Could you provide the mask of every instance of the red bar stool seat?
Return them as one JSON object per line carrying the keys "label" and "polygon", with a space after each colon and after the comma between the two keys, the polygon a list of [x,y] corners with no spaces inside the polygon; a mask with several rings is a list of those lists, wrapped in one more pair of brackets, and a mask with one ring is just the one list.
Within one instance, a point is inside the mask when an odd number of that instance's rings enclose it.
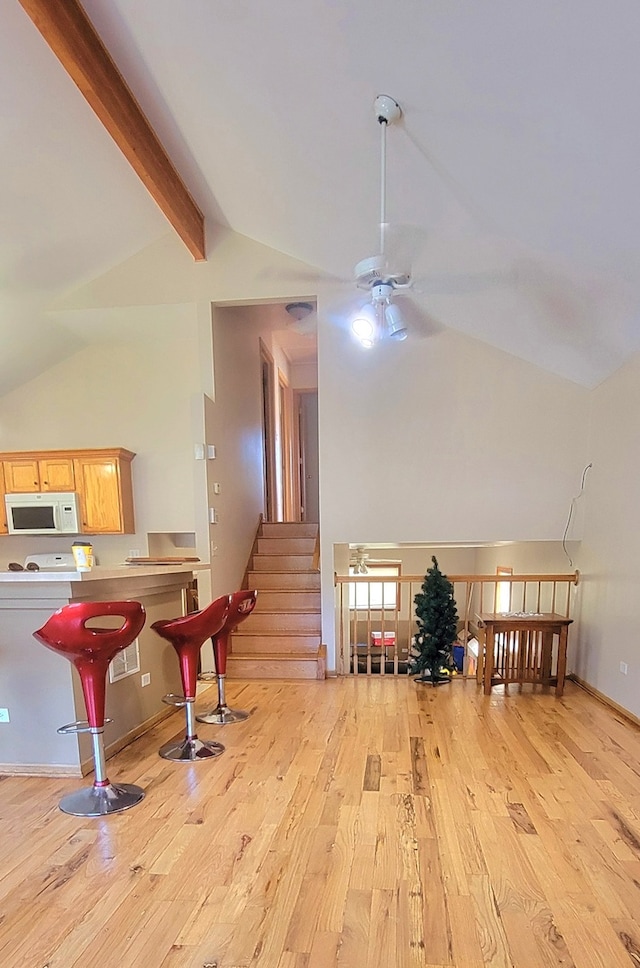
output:
{"label": "red bar stool seat", "polygon": [[158,750],[161,756],[171,760],[192,762],[220,755],[226,747],[217,742],[200,740],[196,734],[194,711],[199,653],[204,642],[210,637],[215,636],[225,623],[230,605],[230,596],[222,596],[202,610],[170,620],[158,620],[151,626],[154,631],[172,644],[179,658],[184,696],[168,695],[163,698],[163,702],[186,709],[186,736],[182,739],[173,739]]}
{"label": "red bar stool seat", "polygon": [[248,719],[249,713],[245,711],[232,709],[226,704],[225,691],[226,668],[229,636],[234,629],[251,614],[255,607],[257,598],[257,591],[240,590],[229,597],[231,602],[227,618],[223,626],[212,638],[218,688],[218,705],[208,713],[196,716],[197,721],[205,723],[223,725]]}
{"label": "red bar stool seat", "polygon": [[[88,720],[69,724],[58,729],[59,733],[89,732],[92,738],[95,775],[93,786],[79,790],[62,798],[59,805],[63,812],[82,817],[99,817],[126,810],[141,801],[145,795],[143,789],[133,784],[111,784],[106,773],[103,736],[105,721],[106,680],[108,667],[114,656],[132,643],[144,625],[145,613],[143,606],[137,602],[126,601],[122,602],[81,602],[68,604],[54,613],[42,628],[33,633],[34,637],[49,649],[66,657],[75,667],[80,677]],[[113,615],[124,620],[119,628],[87,627],[87,621]]]}

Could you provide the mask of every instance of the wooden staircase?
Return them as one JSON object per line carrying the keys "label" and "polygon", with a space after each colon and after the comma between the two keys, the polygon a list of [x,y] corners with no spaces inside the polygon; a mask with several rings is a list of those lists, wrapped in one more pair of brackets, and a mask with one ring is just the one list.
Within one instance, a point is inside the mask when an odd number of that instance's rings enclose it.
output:
{"label": "wooden staircase", "polygon": [[227,666],[227,677],[237,679],[325,679],[326,649],[321,643],[320,598],[320,574],[316,561],[318,526],[314,524],[264,523],[260,526],[249,565],[247,587],[258,590],[256,609],[231,636]]}

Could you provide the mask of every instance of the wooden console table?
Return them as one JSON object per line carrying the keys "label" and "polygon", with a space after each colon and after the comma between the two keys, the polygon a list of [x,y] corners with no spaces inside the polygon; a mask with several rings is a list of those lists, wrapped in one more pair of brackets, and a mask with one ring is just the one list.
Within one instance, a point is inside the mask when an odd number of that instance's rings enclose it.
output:
{"label": "wooden console table", "polygon": [[[484,694],[490,694],[492,685],[530,682],[548,685],[555,684],[557,697],[562,696],[566,671],[566,660],[568,627],[573,620],[555,613],[482,613],[478,617],[480,627],[485,633],[483,664]],[[557,649],[554,656],[554,636],[558,636]]]}

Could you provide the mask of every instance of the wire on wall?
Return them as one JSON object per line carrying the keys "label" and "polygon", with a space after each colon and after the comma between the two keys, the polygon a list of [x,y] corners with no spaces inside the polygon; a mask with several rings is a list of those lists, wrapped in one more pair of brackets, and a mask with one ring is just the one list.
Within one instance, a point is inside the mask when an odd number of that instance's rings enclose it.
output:
{"label": "wire on wall", "polygon": [[573,567],[573,561],[567,550],[566,543],[567,536],[572,518],[575,506],[578,500],[582,495],[584,493],[586,477],[589,470],[593,465],[591,462],[585,466],[582,475],[581,484],[579,493],[573,497],[570,507],[568,517],[563,536],[562,543],[563,550],[568,559],[570,567]]}

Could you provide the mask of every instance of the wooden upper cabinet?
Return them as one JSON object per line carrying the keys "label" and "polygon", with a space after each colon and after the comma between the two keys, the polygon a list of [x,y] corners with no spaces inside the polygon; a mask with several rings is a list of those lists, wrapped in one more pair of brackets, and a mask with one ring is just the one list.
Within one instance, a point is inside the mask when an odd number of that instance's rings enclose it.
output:
{"label": "wooden upper cabinet", "polygon": [[4,470],[1,460],[0,462],[0,534],[9,532],[8,531],[6,509],[4,498],[5,491],[4,478]]}
{"label": "wooden upper cabinet", "polygon": [[20,458],[3,462],[6,493],[17,493],[36,492],[40,491],[40,484],[38,462],[37,458]]}
{"label": "wooden upper cabinet", "polygon": [[71,492],[76,491],[73,458],[46,458],[38,461],[41,490],[49,492]]}
{"label": "wooden upper cabinet", "polygon": [[3,461],[6,492],[11,493],[54,492],[75,492],[75,483],[73,461],[71,457],[55,457],[40,459],[36,455],[21,457]]}
{"label": "wooden upper cabinet", "polygon": [[[0,471],[3,476],[6,493],[53,492],[78,492],[80,508],[80,532],[86,534],[135,533],[131,463],[136,454],[123,448],[90,450],[33,452],[22,453],[16,452],[0,454]],[[7,531],[3,492],[0,496],[2,500],[2,513],[0,517],[0,534]]]}
{"label": "wooden upper cabinet", "polygon": [[74,467],[76,486],[80,499],[82,533],[92,534],[109,533],[135,533],[131,470],[131,461],[134,455],[127,451],[120,450],[112,452],[103,451],[92,454],[88,452],[74,459]]}

